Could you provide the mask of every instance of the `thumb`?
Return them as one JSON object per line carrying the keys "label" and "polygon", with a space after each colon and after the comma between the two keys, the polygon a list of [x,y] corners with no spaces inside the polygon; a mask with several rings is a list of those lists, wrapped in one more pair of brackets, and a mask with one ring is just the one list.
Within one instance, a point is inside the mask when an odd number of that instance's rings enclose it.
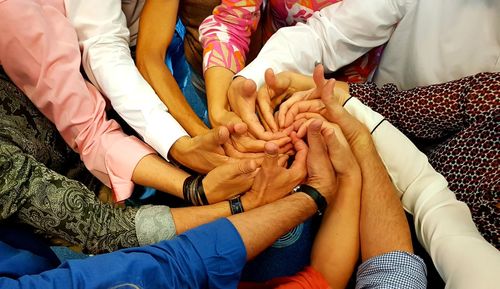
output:
{"label": "thumb", "polygon": [[322,121],[315,118],[308,127],[307,132],[307,138],[309,146],[309,155],[308,160],[317,160],[326,156],[326,146],[321,133]]}
{"label": "thumb", "polygon": [[205,136],[206,136],[206,140],[210,145],[217,146],[221,145],[225,143],[229,140],[229,136],[230,136],[228,128],[224,126],[221,126],[210,130]]}
{"label": "thumb", "polygon": [[249,79],[245,79],[243,84],[241,88],[241,94],[242,96],[247,98],[256,97],[257,87],[256,83],[253,80]]}
{"label": "thumb", "polygon": [[267,142],[265,145],[265,155],[264,160],[262,164],[263,169],[267,169],[275,167],[278,165],[278,152],[279,148],[276,144],[271,142]]}
{"label": "thumb", "polygon": [[245,159],[237,162],[238,169],[241,174],[247,174],[255,172],[257,170],[258,166],[255,160],[251,159]]}

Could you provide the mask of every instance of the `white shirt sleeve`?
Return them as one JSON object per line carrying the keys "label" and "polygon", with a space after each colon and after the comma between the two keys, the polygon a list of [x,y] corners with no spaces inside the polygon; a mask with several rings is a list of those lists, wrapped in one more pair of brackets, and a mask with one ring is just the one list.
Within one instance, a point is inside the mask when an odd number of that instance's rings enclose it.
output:
{"label": "white shirt sleeve", "polygon": [[305,24],[300,23],[292,27],[281,28],[269,39],[255,60],[236,75],[255,80],[259,88],[264,82],[264,71],[270,67],[277,73],[284,71],[292,71],[311,76],[316,63],[323,63],[326,72],[332,72],[352,62],[367,52],[372,48],[380,45],[388,41],[396,25],[403,16],[410,5],[414,4],[415,0],[345,0],[326,7],[314,13]]}
{"label": "white shirt sleeve", "polygon": [[465,203],[456,200],[455,195],[448,187],[448,183],[442,175],[435,171],[429,163],[427,157],[415,147],[411,141],[381,116],[353,97],[346,103],[345,108],[372,131],[372,136],[378,152],[382,159],[393,182],[399,191],[404,208],[414,216],[415,228],[419,240],[430,255],[447,288],[496,288],[500,282],[500,252],[483,239],[473,223],[470,211]]}
{"label": "white shirt sleeve", "polygon": [[154,91],[141,75],[137,69],[131,57],[129,45],[129,31],[126,26],[126,20],[121,8],[121,0],[109,0],[105,1],[93,0],[78,1],[74,0],[65,0],[67,17],[76,29],[82,54],[82,64],[90,80],[110,101],[116,111],[139,135],[161,155],[166,158],[171,147],[177,139],[187,134],[180,124],[168,113],[167,108],[158,97]]}

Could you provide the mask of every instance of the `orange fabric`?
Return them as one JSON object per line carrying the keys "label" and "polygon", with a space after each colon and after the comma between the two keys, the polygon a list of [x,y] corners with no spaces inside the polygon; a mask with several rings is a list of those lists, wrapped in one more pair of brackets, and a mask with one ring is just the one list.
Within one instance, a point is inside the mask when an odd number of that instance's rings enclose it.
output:
{"label": "orange fabric", "polygon": [[311,267],[306,267],[304,270],[291,277],[282,277],[273,279],[268,281],[264,283],[241,282],[237,289],[329,289],[331,288],[328,284],[322,275],[322,274],[315,270]]}

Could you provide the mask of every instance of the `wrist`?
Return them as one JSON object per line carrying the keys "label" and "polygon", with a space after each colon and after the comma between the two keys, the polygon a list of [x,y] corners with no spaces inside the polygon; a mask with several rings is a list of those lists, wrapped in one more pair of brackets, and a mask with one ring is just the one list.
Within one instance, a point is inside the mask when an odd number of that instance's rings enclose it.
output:
{"label": "wrist", "polygon": [[215,107],[210,107],[209,110],[209,118],[210,122],[212,125],[212,127],[224,125],[224,116],[228,111],[228,109],[222,106],[219,106]]}
{"label": "wrist", "polygon": [[305,194],[309,196],[314,202],[316,206],[318,215],[323,215],[327,207],[327,201],[325,197],[315,188],[306,184],[303,184],[298,186],[293,190],[296,192],[300,192]]}
{"label": "wrist", "polygon": [[251,210],[257,207],[258,207],[258,205],[252,197],[247,193],[246,193],[241,196],[241,201],[243,205],[243,208],[247,211]]}

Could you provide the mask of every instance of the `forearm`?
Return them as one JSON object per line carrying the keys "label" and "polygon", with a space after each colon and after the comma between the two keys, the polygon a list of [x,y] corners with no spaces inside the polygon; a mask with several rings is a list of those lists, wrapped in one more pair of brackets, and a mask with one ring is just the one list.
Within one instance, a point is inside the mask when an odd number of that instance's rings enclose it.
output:
{"label": "forearm", "polygon": [[413,249],[410,231],[403,208],[393,185],[384,165],[377,152],[372,142],[369,147],[365,146],[353,150],[360,165],[363,179],[362,190],[360,222],[360,234],[361,252],[362,260],[365,261],[373,257],[394,251],[402,251],[413,253]]}
{"label": "forearm", "polygon": [[[238,282],[241,271],[245,263],[245,251],[239,235],[232,224],[226,220],[221,220],[193,230],[170,241],[165,241],[149,246],[138,247],[100,255],[81,260],[74,260],[64,263],[56,269],[43,272],[37,275],[26,275],[17,279],[4,277],[0,279],[0,286],[11,288],[103,288],[124,287],[159,288],[219,288],[236,287]],[[98,274],[104,270],[111,270],[113,274]],[[7,251],[12,255],[13,248]]]}
{"label": "forearm", "polygon": [[134,183],[149,187],[152,187],[163,192],[167,192],[178,197],[183,198],[183,185],[184,181],[189,175],[189,174],[167,162],[156,154],[149,154],[141,159],[137,164],[133,172],[132,179]]}
{"label": "forearm", "polygon": [[314,242],[311,257],[311,266],[323,275],[332,288],[345,288],[346,285],[353,272],[359,257],[359,229],[361,186],[361,176],[350,178],[342,182],[332,202],[329,206],[323,218],[321,225]]}
{"label": "forearm", "polygon": [[251,211],[236,215],[231,216],[228,218],[234,225],[237,229],[245,245],[248,260],[252,259],[269,246],[282,235],[298,224],[303,222],[318,210],[312,198],[303,193],[296,193],[284,198]]}
{"label": "forearm", "polygon": [[[464,203],[457,201],[453,193],[448,189],[446,180],[431,167],[425,155],[416,148],[407,138],[388,122],[384,120],[373,133],[373,140],[380,156],[384,163],[393,182],[397,188],[405,209],[414,215],[416,233],[420,242],[430,254],[441,276],[450,287],[465,288],[479,286],[487,288],[499,283],[499,279],[493,268],[500,266],[500,257],[496,249],[485,241],[478,232],[471,218],[469,209]],[[350,99],[346,105],[347,109],[370,128],[375,128],[383,118],[355,99]]]}
{"label": "forearm", "polygon": [[222,112],[230,110],[228,101],[227,97],[227,93],[233,77],[234,73],[230,70],[223,67],[212,67],[205,72],[205,81],[207,94],[209,117],[213,127],[215,125],[220,125],[219,117]]}
{"label": "forearm", "polygon": [[[179,208],[173,208],[171,211],[175,225],[177,234],[180,234],[186,231],[220,218],[231,216],[230,206],[228,201],[222,201],[214,204],[202,206],[194,206]],[[243,208],[246,213],[258,207],[260,205],[244,194],[241,198]]]}
{"label": "forearm", "polygon": [[174,77],[164,62],[162,58],[151,56],[139,57],[139,53],[137,63],[139,70],[146,80],[153,88],[160,99],[167,107],[172,115],[183,128],[192,136],[196,136],[205,133],[208,129],[200,118],[195,113],[181,91]]}
{"label": "forearm", "polygon": [[198,116],[194,112],[182,93],[174,77],[164,62],[165,58],[165,54],[174,34],[179,1],[175,0],[161,0],[159,1],[147,1],[141,14],[140,28],[137,46],[137,66],[141,74],[152,87],[161,100],[167,107],[172,115],[192,137],[206,132],[207,128]]}

